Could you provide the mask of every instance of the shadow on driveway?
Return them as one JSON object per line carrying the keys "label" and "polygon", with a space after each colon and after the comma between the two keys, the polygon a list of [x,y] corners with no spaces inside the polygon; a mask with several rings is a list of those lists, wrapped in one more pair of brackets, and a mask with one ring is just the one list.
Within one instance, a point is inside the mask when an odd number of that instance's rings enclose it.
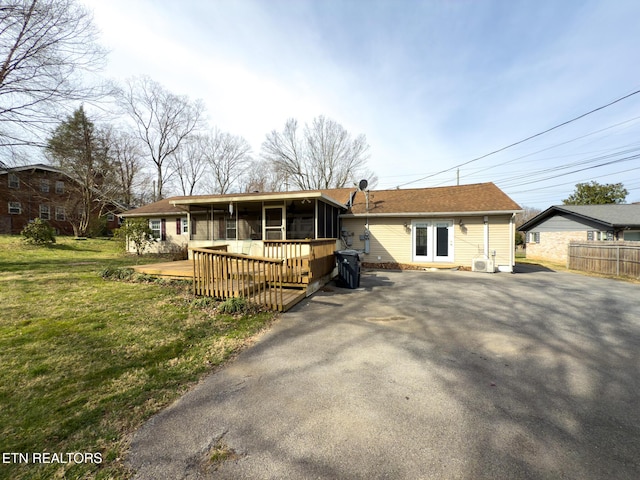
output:
{"label": "shadow on driveway", "polygon": [[[270,479],[274,478],[513,479],[634,479],[640,477],[640,309],[638,285],[559,272],[531,271],[528,275],[488,274],[465,272],[376,272],[364,272],[359,290],[327,288],[283,315],[273,328],[229,366],[213,374],[174,405],[152,418],[135,436],[129,460],[139,479],[222,478]],[[236,453],[233,459],[218,465],[208,463],[210,449],[222,444]]]}

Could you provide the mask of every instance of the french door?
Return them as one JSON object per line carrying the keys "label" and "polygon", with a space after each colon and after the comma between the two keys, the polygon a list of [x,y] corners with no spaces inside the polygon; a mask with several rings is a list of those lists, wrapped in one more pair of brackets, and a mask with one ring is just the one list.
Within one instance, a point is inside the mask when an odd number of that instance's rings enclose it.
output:
{"label": "french door", "polygon": [[428,221],[416,220],[412,222],[412,260],[415,262],[452,262],[454,258],[453,229],[453,221],[441,220]]}

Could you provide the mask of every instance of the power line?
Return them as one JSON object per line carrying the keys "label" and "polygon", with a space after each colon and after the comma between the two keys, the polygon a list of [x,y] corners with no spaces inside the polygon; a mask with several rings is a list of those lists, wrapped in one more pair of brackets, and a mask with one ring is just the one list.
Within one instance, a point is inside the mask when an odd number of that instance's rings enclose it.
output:
{"label": "power line", "polygon": [[472,159],[468,161],[438,172],[397,186],[398,188],[415,183],[440,174],[448,172],[498,153],[550,132],[554,130],[576,121],[596,112],[597,112],[617,103],[639,93],[640,93],[640,90],[636,90],[607,104],[601,106],[555,126],[516,142],[481,156]]}
{"label": "power line", "polygon": [[[518,190],[517,193],[519,195],[525,193],[533,192],[537,192],[544,193],[544,191],[552,188],[564,186],[569,185],[574,185],[578,183],[582,183],[590,181],[595,179],[592,177],[587,179],[576,181],[575,180],[556,184],[550,185],[546,185],[543,187],[538,187],[533,189],[523,190]],[[619,171],[606,174],[600,175],[596,178],[603,178],[609,176],[618,175],[622,173],[626,173],[631,171],[640,170],[640,167],[635,167],[633,168]],[[635,185],[635,183],[632,183],[631,186]],[[626,184],[624,188],[628,188]]]}

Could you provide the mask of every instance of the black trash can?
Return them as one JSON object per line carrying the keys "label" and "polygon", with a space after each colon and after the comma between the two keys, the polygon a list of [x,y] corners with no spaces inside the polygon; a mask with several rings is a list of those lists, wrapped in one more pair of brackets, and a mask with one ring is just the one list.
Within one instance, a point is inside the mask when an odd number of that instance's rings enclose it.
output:
{"label": "black trash can", "polygon": [[341,250],[334,252],[338,266],[338,284],[347,288],[355,289],[359,287],[360,283],[360,253],[356,250]]}

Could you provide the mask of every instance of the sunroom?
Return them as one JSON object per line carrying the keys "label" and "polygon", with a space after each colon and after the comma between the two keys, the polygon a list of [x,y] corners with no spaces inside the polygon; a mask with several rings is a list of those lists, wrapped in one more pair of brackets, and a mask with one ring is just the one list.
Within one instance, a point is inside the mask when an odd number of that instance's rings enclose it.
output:
{"label": "sunroom", "polygon": [[[170,202],[187,213],[189,242],[189,248],[209,247],[227,245],[227,252],[258,256],[265,255],[265,242],[291,240],[339,239],[339,215],[346,210],[345,205],[323,191],[305,191],[303,192],[284,192],[222,195],[182,198]],[[348,191],[338,190],[339,196],[348,196]]]}

